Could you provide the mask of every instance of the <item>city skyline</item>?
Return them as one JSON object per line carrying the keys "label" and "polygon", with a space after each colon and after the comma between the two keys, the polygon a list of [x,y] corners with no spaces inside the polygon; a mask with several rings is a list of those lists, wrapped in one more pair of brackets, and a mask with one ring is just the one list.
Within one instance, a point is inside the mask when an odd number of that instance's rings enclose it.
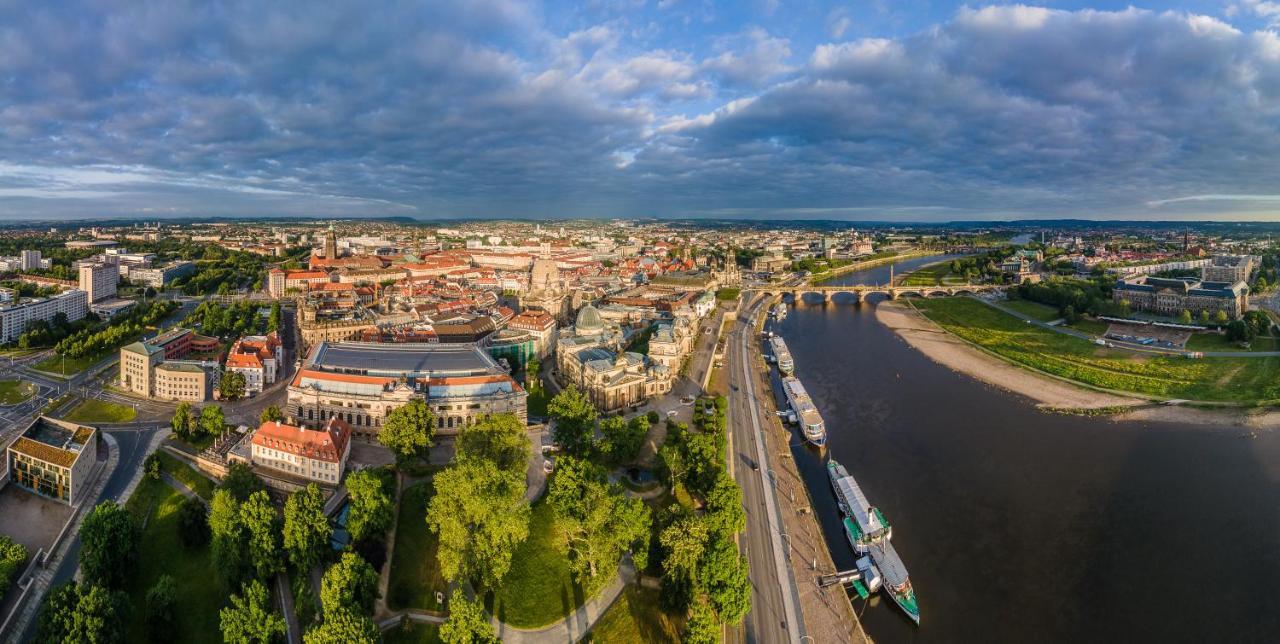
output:
{"label": "city skyline", "polygon": [[357,5],[182,6],[113,8],[68,5],[0,9],[0,68],[6,102],[0,117],[0,219],[7,221],[106,217],[273,216],[460,218],[638,217],[922,221],[1055,218],[1264,220],[1275,217],[1280,196],[1271,185],[1280,136],[1272,115],[1280,87],[1280,11],[1270,2],[1183,2],[1141,9],[1112,2],[1061,2],[1052,7],[911,2],[853,7],[831,4],[794,8],[761,1],[730,5],[663,0],[602,6],[537,5],[497,0],[453,6],[392,5],[372,14]]}

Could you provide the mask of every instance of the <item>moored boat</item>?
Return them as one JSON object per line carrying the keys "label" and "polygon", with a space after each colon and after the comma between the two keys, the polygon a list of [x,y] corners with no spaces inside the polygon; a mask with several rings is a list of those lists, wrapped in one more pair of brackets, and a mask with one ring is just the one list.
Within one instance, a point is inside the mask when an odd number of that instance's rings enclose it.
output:
{"label": "moored boat", "polygon": [[782,382],[783,388],[791,409],[798,417],[803,435],[808,442],[816,446],[824,446],[826,441],[825,422],[799,379],[794,377],[785,377]]}

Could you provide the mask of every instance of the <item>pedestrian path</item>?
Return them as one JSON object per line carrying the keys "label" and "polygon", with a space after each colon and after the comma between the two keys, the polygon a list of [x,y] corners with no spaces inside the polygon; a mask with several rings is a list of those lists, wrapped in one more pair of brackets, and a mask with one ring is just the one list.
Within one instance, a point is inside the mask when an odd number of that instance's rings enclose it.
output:
{"label": "pedestrian path", "polygon": [[614,580],[594,597],[586,602],[571,615],[551,625],[537,629],[522,629],[507,625],[493,617],[489,618],[497,636],[506,644],[542,644],[563,642],[567,644],[575,643],[582,639],[591,628],[618,598],[628,584],[636,582],[637,574],[635,569],[628,559],[623,561]]}

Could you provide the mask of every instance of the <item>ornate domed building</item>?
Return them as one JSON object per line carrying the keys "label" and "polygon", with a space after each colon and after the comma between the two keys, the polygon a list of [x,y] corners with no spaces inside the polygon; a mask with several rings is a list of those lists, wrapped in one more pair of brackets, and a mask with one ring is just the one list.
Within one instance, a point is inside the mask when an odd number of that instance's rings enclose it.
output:
{"label": "ornate domed building", "polygon": [[673,379],[671,369],[663,365],[654,364],[643,354],[621,351],[624,339],[621,329],[615,324],[606,321],[595,306],[586,303],[578,312],[574,325],[563,330],[557,341],[556,362],[562,384],[578,386],[601,412],[614,412],[643,402],[649,397],[670,391]]}

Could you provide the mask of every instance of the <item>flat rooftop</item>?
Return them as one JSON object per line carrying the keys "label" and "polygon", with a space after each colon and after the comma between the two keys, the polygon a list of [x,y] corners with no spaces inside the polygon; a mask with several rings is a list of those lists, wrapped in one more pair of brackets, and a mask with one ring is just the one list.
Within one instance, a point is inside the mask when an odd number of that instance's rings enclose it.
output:
{"label": "flat rooftop", "polygon": [[484,352],[470,344],[430,343],[374,343],[352,342],[330,343],[320,343],[313,353],[310,363],[313,368],[351,374],[382,376],[440,377],[502,373],[501,368]]}

